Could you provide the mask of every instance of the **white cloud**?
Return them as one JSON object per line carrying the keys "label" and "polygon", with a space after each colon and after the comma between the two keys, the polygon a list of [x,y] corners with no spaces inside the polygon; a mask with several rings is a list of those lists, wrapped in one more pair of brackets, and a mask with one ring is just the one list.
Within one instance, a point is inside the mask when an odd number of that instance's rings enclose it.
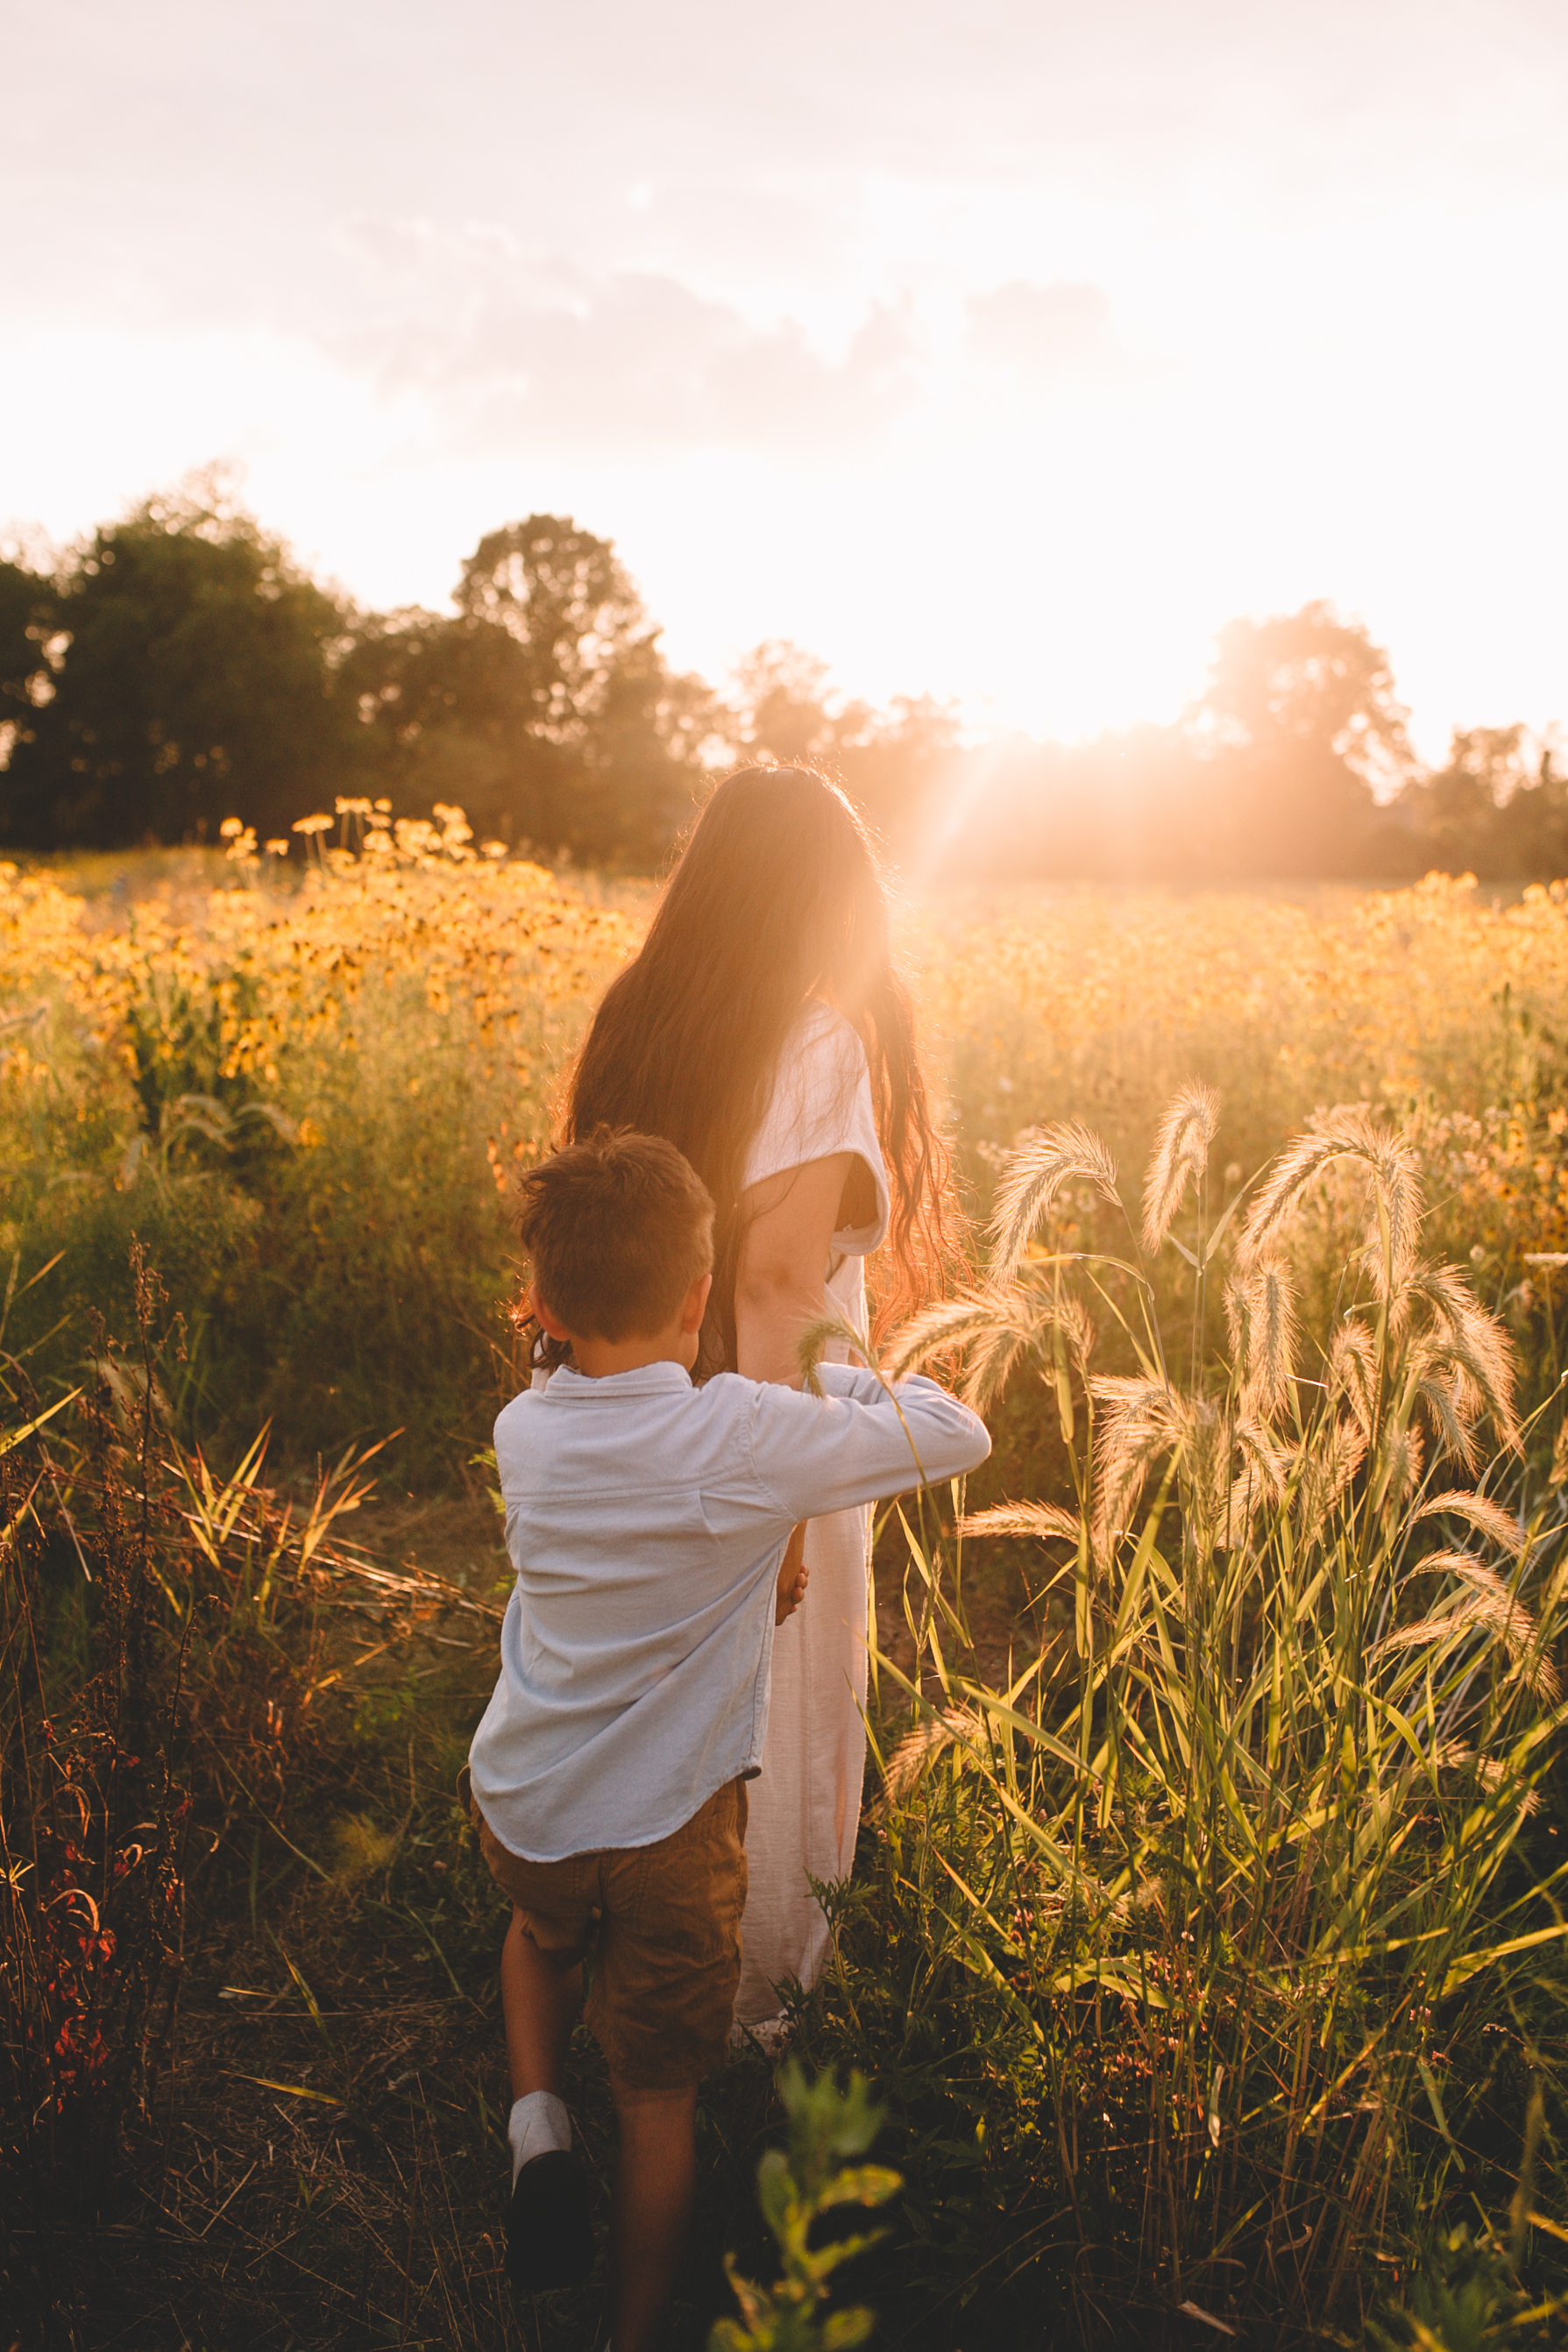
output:
{"label": "white cloud", "polygon": [[1568,20],[1558,0],[797,0],[789,22],[721,0],[554,10],[479,0],[442,16],[423,0],[273,0],[258,13],[185,0],[67,0],[8,26],[7,65],[18,90],[0,162],[5,216],[39,225],[9,260],[0,369],[0,516],[34,515],[61,536],[215,454],[245,457],[262,516],[368,599],[441,598],[480,530],[538,506],[567,509],[619,541],[685,658],[712,669],[750,639],[782,632],[819,647],[852,689],[940,687],[1040,724],[1072,727],[1169,707],[1199,680],[1207,634],[1231,614],[1327,596],[1367,614],[1426,729],[1560,709],[1568,589],[1552,552],[1568,523],[1556,390],[1568,358],[1558,283],[1568,220]]}
{"label": "white cloud", "polygon": [[344,225],[340,244],[362,267],[355,304],[362,321],[322,340],[340,363],[371,379],[382,396],[425,395],[437,436],[456,454],[543,446],[618,452],[679,447],[768,449],[789,453],[851,448],[886,427],[920,397],[920,355],[908,308],[871,302],[838,355],[823,353],[795,320],[761,323],[670,275],[647,271],[591,272],[561,260],[522,260],[512,237],[481,226],[445,236],[423,220],[395,224],[361,217]]}
{"label": "white cloud", "polygon": [[967,301],[969,354],[1026,392],[1039,393],[1077,385],[1105,386],[1129,379],[1134,364],[1115,332],[1110,299],[1103,289],[1093,284],[1059,282],[1042,287],[1016,279]]}

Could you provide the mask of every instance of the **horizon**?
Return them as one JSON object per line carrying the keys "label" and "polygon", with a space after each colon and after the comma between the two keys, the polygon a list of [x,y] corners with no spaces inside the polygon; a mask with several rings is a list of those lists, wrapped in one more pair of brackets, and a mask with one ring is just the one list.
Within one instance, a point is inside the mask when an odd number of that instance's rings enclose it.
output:
{"label": "horizon", "polygon": [[1568,213],[1568,24],[1542,0],[1270,12],[1217,0],[1171,14],[1123,0],[1087,21],[1064,9],[800,11],[786,50],[767,26],[686,0],[653,26],[625,7],[587,27],[472,2],[439,52],[409,0],[375,12],[353,0],[324,23],[290,0],[261,26],[224,21],[190,0],[150,0],[131,23],[99,0],[14,28],[20,110],[4,166],[14,216],[48,223],[17,263],[5,327],[0,519],[65,541],[214,459],[238,465],[242,499],[308,569],[369,606],[445,606],[462,559],[485,531],[531,511],[561,511],[617,546],[675,666],[717,682],[760,639],[788,638],[829,664],[835,689],[882,705],[899,693],[957,700],[969,728],[1071,740],[1176,715],[1201,689],[1218,628],[1323,598],[1386,648],[1422,758],[1439,763],[1452,728],[1563,719],[1568,589],[1554,554],[1568,511],[1554,386],[1568,343],[1556,289]]}

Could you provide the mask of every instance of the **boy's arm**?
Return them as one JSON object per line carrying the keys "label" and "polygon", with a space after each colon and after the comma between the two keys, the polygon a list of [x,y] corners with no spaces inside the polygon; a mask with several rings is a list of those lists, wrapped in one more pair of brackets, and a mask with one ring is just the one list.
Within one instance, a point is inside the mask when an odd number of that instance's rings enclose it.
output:
{"label": "boy's arm", "polygon": [[759,1385],[753,1398],[753,1456],[758,1472],[779,1503],[799,1520],[886,1497],[973,1469],[989,1454],[990,1438],[977,1416],[930,1380],[916,1375],[885,1389],[874,1375],[857,1367],[821,1366],[821,1398]]}
{"label": "boy's arm", "polygon": [[[793,1536],[786,1547],[776,1586],[775,1627],[782,1625],[800,1606],[806,1596],[810,1572],[803,1557],[803,1545],[797,1544]],[[794,1535],[803,1536],[804,1528],[798,1526]]]}

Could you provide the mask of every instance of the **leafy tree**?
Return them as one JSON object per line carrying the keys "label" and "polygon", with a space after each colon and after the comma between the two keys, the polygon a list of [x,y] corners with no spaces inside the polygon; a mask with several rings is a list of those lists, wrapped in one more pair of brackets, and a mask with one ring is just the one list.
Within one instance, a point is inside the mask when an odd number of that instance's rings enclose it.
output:
{"label": "leafy tree", "polygon": [[[768,640],[758,645],[737,665],[734,674],[736,699],[728,735],[737,758],[824,766],[834,765],[840,743],[840,724],[831,708],[827,688],[829,666],[788,640]],[[851,706],[852,726],[863,707]]]}
{"label": "leafy tree", "polygon": [[1296,614],[1262,620],[1237,619],[1222,627],[1198,716],[1226,741],[1257,751],[1277,751],[1289,745],[1314,754],[1329,752],[1370,784],[1396,782],[1408,772],[1412,758],[1405,726],[1406,714],[1395,698],[1390,662],[1362,625],[1341,622],[1327,603],[1305,604]]}
{"label": "leafy tree", "polygon": [[[207,837],[236,808],[261,829],[279,831],[332,785],[349,745],[332,688],[331,657],[345,626],[340,606],[295,569],[285,550],[229,503],[211,478],[143,504],[121,523],[102,527],[73,554],[24,625],[24,635],[50,650],[53,694],[40,693],[40,672],[20,681],[26,712],[0,779],[0,835],[12,844],[42,849]],[[13,580],[5,592],[13,615],[22,595]],[[14,676],[4,689],[16,702]]]}
{"label": "leafy tree", "polygon": [[359,721],[354,762],[363,787],[386,793],[402,807],[427,807],[438,800],[459,803],[480,829],[516,838],[554,842],[566,762],[530,735],[532,707],[526,656],[506,630],[413,608],[361,620],[342,667],[340,686]]}
{"label": "leafy tree", "polygon": [[1493,797],[1497,809],[1495,848],[1498,875],[1508,879],[1554,879],[1568,876],[1568,777],[1558,770],[1551,743],[1530,745],[1523,729],[1511,728],[1499,730],[1473,730],[1474,734],[1518,738],[1514,752],[1502,775],[1493,780]]}
{"label": "leafy tree", "polygon": [[693,818],[708,774],[704,760],[715,742],[716,698],[700,677],[670,672],[651,633],[629,646],[605,683],[594,727],[585,744],[579,800],[584,829],[591,827],[606,856],[619,864],[645,870],[658,865]]}
{"label": "leafy tree", "polygon": [[48,653],[56,645],[54,583],[16,562],[0,560],[0,766],[14,754],[16,743],[32,740],[37,711],[55,692]]}
{"label": "leafy tree", "polygon": [[1410,780],[1395,807],[1410,845],[1412,869],[1473,873],[1484,879],[1553,878],[1568,872],[1568,781],[1556,772],[1550,745],[1532,745],[1523,725],[1454,730],[1447,764],[1432,774]]}
{"label": "leafy tree", "polygon": [[737,758],[812,764],[841,782],[877,831],[902,850],[917,850],[932,817],[940,785],[953,767],[957,746],[957,722],[953,709],[928,697],[897,697],[884,713],[867,703],[830,694],[827,665],[786,640],[761,643],[737,665],[735,674],[736,705],[730,715],[727,743]]}
{"label": "leafy tree", "polygon": [[949,802],[964,820],[936,835],[946,868],[979,875],[1038,875],[1102,880],[1194,882],[1284,876],[1375,876],[1406,868],[1411,855],[1408,832],[1374,794],[1411,769],[1411,755],[1386,657],[1359,625],[1341,623],[1326,604],[1311,604],[1293,616],[1231,622],[1219,635],[1207,689],[1197,708],[1175,726],[1141,725],[1069,747],[1015,738],[965,756]]}
{"label": "leafy tree", "polygon": [[1219,634],[1208,685],[1194,717],[1196,743],[1207,756],[1195,783],[1192,815],[1200,829],[1207,870],[1219,874],[1348,875],[1375,870],[1382,838],[1375,790],[1395,788],[1411,771],[1413,760],[1386,655],[1361,625],[1341,622],[1328,604],[1318,601],[1290,616],[1231,621]]}
{"label": "leafy tree", "polygon": [[465,564],[454,598],[461,618],[474,626],[497,628],[519,649],[537,734],[563,745],[580,746],[602,709],[612,678],[635,646],[653,639],[640,597],[609,541],[580,530],[570,519],[536,515],[487,535]]}
{"label": "leafy tree", "polygon": [[359,764],[390,797],[421,805],[441,798],[461,803],[478,829],[590,859],[655,863],[685,820],[701,777],[700,751],[711,730],[711,696],[697,679],[675,677],[665,666],[637,593],[609,543],[560,517],[535,516],[486,536],[464,565],[454,596],[455,618],[415,610],[364,622],[343,667],[342,687],[362,723]]}

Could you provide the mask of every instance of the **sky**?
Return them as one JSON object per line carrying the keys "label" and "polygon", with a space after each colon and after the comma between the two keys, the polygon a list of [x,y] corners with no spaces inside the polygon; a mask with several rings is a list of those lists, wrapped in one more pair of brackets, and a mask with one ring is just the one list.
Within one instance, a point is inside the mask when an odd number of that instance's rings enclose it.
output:
{"label": "sky", "polygon": [[1201,688],[1217,628],[1325,597],[1387,647],[1419,749],[1439,758],[1452,726],[1568,720],[1568,6],[1552,0],[823,0],[763,9],[741,0],[602,0],[592,9],[517,0],[93,0],[4,1],[7,99],[0,180],[9,257],[0,312],[0,521],[25,548],[61,542],[214,459],[240,468],[246,502],[315,570],[370,605],[444,604],[462,560],[486,530],[543,509],[614,540],[677,664],[716,679],[759,639],[787,637],[824,659],[846,693],[956,698],[971,723],[1072,736],[1176,713]]}

